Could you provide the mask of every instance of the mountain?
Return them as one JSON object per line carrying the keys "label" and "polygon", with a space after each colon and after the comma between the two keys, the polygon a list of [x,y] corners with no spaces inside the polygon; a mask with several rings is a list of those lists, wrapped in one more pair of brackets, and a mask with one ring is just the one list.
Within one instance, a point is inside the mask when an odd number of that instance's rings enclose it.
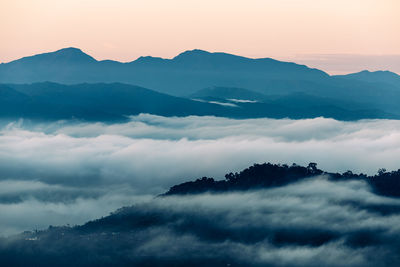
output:
{"label": "mountain", "polygon": [[24,116],[26,109],[30,102],[30,97],[9,87],[5,85],[0,85],[0,111],[1,117],[20,117]]}
{"label": "mountain", "polygon": [[330,77],[322,71],[293,63],[279,61],[268,58],[254,59],[223,53],[212,53],[200,50],[186,51],[171,59],[165,59],[150,57],[141,57],[134,61],[127,63],[122,63],[115,61],[98,61],[87,55],[77,48],[68,48],[52,52],[24,58],[0,65],[0,83],[29,83],[50,81],[59,83],[72,84],[88,82],[92,83],[105,82],[119,82],[133,84],[173,95],[187,95],[204,88],[215,86],[240,87],[263,90],[267,81],[279,79],[302,80],[317,80]]}
{"label": "mountain", "polygon": [[[147,108],[132,100],[130,109],[120,109],[117,113],[135,114],[139,112],[156,112],[161,115],[181,115],[185,114],[198,115],[218,115],[239,118],[260,117],[283,118],[305,118],[323,116],[346,120],[370,118],[397,118],[400,113],[400,76],[391,72],[363,72],[341,76],[330,76],[322,71],[293,63],[283,62],[268,58],[253,59],[224,53],[212,53],[201,50],[193,50],[184,52],[171,59],[152,57],[141,57],[134,61],[126,63],[109,60],[98,61],[77,48],[65,48],[57,51],[24,58],[5,64],[0,64],[0,84],[17,84],[38,83],[43,85],[45,81],[70,85],[87,83],[94,84],[133,84],[138,88],[149,88],[165,95],[185,97],[187,102],[180,98],[181,105],[170,106],[171,112],[161,108]],[[96,112],[92,105],[80,106],[74,114]],[[260,102],[256,103],[232,101],[235,100],[250,100]],[[77,109],[76,104],[71,100],[68,107]],[[107,114],[114,113],[107,109],[97,111]],[[32,99],[29,105],[39,105],[36,99]],[[51,110],[67,110],[62,107],[51,107]],[[194,103],[191,99],[203,100]],[[51,101],[46,101],[47,105],[52,105]],[[135,110],[133,106],[141,106]],[[67,112],[63,116],[71,115]],[[78,94],[74,97],[79,98]]]}
{"label": "mountain", "polygon": [[389,71],[377,71],[371,72],[367,70],[365,70],[360,72],[344,75],[338,75],[334,77],[336,77],[350,80],[354,80],[367,82],[374,83],[386,83],[400,88],[400,75],[397,74]]}
{"label": "mountain", "polygon": [[356,101],[337,98],[330,96],[321,96],[294,91],[283,95],[276,94],[274,95],[267,95],[241,88],[217,87],[213,87],[200,90],[191,95],[190,98],[200,101],[211,103],[217,103],[221,105],[240,107],[245,114],[249,117],[253,117],[258,115],[276,118],[282,118],[287,117],[295,119],[322,117],[333,118],[344,120],[356,120],[362,118],[377,118],[398,119],[400,117],[377,107],[372,103],[367,103],[360,100]]}
{"label": "mountain", "polygon": [[91,78],[87,76],[87,71],[95,66],[97,62],[94,58],[84,53],[80,49],[74,48],[66,48],[54,52],[41,54],[24,58],[4,64],[0,64],[0,82],[25,83],[63,80],[65,81],[73,79],[86,79],[83,77]]}
{"label": "mountain", "polygon": [[69,47],[71,48],[66,48],[53,52],[40,54],[32,56],[22,58],[18,60],[9,63],[10,65],[27,64],[33,64],[31,65],[40,64],[66,64],[64,63],[73,64],[87,64],[97,62],[94,58],[86,54],[81,50],[77,48]]}
{"label": "mountain", "polygon": [[376,176],[368,176],[364,174],[356,174],[349,171],[342,174],[338,173],[330,173],[318,169],[316,163],[311,163],[306,167],[300,166],[294,163],[292,166],[267,163],[256,164],[245,169],[238,173],[230,173],[225,175],[225,180],[214,180],[214,178],[204,177],[198,179],[194,181],[185,182],[171,187],[168,191],[160,196],[184,195],[191,194],[198,194],[208,192],[222,192],[245,191],[285,186],[285,185],[298,182],[307,178],[317,177],[323,175],[334,181],[357,180],[362,180],[369,184],[376,194],[392,197],[400,197],[400,169],[396,171],[387,172],[382,169]]}
{"label": "mountain", "polygon": [[77,119],[103,121],[116,120],[121,120],[125,118],[129,115],[135,115],[141,113],[149,113],[167,116],[210,115],[217,115],[221,116],[225,115],[224,108],[218,105],[199,102],[167,95],[143,88],[135,86],[117,83],[107,84],[103,83],[91,84],[63,85],[49,82],[44,83],[24,84],[14,84],[0,85],[0,101],[3,105],[0,108],[0,117],[5,118],[17,118],[21,117],[35,119]]}
{"label": "mountain", "polygon": [[[400,75],[387,71],[370,72],[366,71],[347,75],[331,76],[320,70],[310,68],[306,66],[288,62],[283,62],[268,58],[253,59],[225,53],[212,53],[197,49],[184,52],[171,59],[166,59],[147,56],[128,63],[123,63],[110,60],[99,61],[76,48],[65,48],[58,51],[27,57],[7,63],[0,64],[0,83],[31,83],[48,81],[67,84],[104,82],[109,83],[118,82],[132,84],[165,93],[180,96],[187,96],[205,88],[219,87],[232,88],[243,88],[267,95],[282,95],[295,92],[301,92],[325,97],[334,96],[355,100],[365,94],[364,102],[372,102],[377,100],[377,96],[388,93],[392,94],[393,90],[400,91]],[[393,95],[386,99],[393,99]]]}
{"label": "mountain", "polygon": [[[296,119],[322,117],[332,118],[340,120],[357,120],[367,118],[400,118],[399,116],[377,109],[371,108],[367,105],[356,105],[342,101],[334,100],[303,94],[293,94],[272,98],[266,96],[265,100],[253,101],[213,98],[191,99],[176,97],[140,87],[121,83],[103,83],[67,85],[49,82],[44,83],[22,84],[0,84],[0,119],[13,119],[24,118],[38,120],[48,120],[71,119],[98,121],[113,121],[124,120],[130,115],[136,115],[140,113],[149,113],[164,116],[184,116],[195,115],[202,116],[207,115],[234,118],[259,118],[263,117],[276,118],[289,118]],[[237,92],[249,92],[241,89]]]}

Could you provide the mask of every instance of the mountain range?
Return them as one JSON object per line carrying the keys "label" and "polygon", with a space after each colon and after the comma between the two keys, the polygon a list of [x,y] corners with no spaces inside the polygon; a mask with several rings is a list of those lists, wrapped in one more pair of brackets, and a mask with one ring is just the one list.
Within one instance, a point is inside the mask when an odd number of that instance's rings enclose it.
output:
{"label": "mountain range", "polygon": [[126,63],[108,60],[98,61],[76,48],[67,48],[53,52],[27,57],[8,63],[0,65],[0,83],[29,83],[49,81],[68,84],[73,84],[87,82],[91,83],[104,82],[118,82],[132,84],[174,95],[185,95],[210,86],[217,86],[242,87],[252,89],[265,89],[266,81],[281,79],[298,79],[313,80],[328,77],[327,73],[314,69],[310,69],[302,65],[277,61],[269,58],[259,59],[251,59],[223,53],[211,53],[200,50],[185,51],[172,59],[166,59],[151,57],[141,57],[134,61]]}
{"label": "mountain range", "polygon": [[[261,93],[259,100],[247,100],[248,98],[235,99],[234,97],[245,96],[237,93],[249,91],[235,88],[216,88],[210,92],[222,90],[228,98],[210,96],[190,98],[176,97],[133,85],[117,83],[87,83],[72,85],[67,85],[49,82],[44,83],[22,84],[0,84],[0,118],[13,120],[23,118],[37,120],[56,120],[73,119],[91,121],[105,121],[112,122],[125,120],[131,115],[146,113],[164,116],[187,116],[191,115],[204,116],[216,116],[240,119],[245,118],[262,118],[260,117],[302,119],[322,116],[342,120],[357,120],[365,118],[397,118],[396,116],[378,109],[365,108],[361,105],[355,106],[350,102],[312,96],[300,93],[295,93],[285,96],[266,97],[263,99]],[[229,94],[233,90],[237,94]]]}
{"label": "mountain range", "polygon": [[141,57],[134,61],[125,63],[108,60],[99,61],[76,48],[67,48],[56,51],[23,58],[7,63],[0,64],[0,117],[21,117],[60,119],[72,118],[96,120],[122,119],[127,115],[142,113],[152,113],[165,116],[210,115],[238,118],[266,117],[277,118],[309,118],[321,116],[344,120],[355,120],[369,118],[379,118],[396,119],[400,117],[400,76],[392,72],[386,71],[371,72],[367,71],[345,75],[332,76],[320,70],[289,62],[283,62],[268,58],[253,59],[224,53],[212,53],[201,50],[186,51],[171,59],[151,57]]}

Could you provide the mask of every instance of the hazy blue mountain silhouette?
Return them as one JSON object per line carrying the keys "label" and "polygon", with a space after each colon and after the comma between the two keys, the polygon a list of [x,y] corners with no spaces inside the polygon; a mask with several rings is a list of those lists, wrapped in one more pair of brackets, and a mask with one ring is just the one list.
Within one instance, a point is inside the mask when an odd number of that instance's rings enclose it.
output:
{"label": "hazy blue mountain silhouette", "polygon": [[127,64],[109,60],[97,61],[76,48],[69,48],[25,58],[0,65],[0,83],[28,83],[49,81],[70,84],[88,82],[120,82],[133,84],[174,95],[187,95],[205,87],[218,86],[240,87],[263,90],[267,81],[279,79],[302,80],[318,80],[329,76],[322,71],[293,63],[283,62],[268,58],[252,59],[224,53],[212,53],[200,50],[187,51],[171,59],[165,59],[150,57],[142,57]]}
{"label": "hazy blue mountain silhouette", "polygon": [[69,119],[74,118],[78,119],[104,121],[113,120],[120,120],[125,118],[129,115],[135,115],[141,113],[149,113],[167,116],[210,115],[222,116],[226,115],[222,106],[194,101],[188,99],[171,96],[136,86],[118,83],[107,84],[103,83],[91,84],[64,85],[50,82],[45,83],[0,85],[0,116],[4,118],[16,118],[20,117],[36,119]]}
{"label": "hazy blue mountain silhouette", "polygon": [[310,94],[295,90],[286,94],[265,95],[257,92],[241,88],[216,87],[202,89],[189,96],[193,99],[197,99],[209,102],[229,103],[239,106],[248,110],[252,110],[255,115],[258,111],[261,114],[265,114],[264,110],[271,110],[273,115],[268,115],[277,118],[281,118],[284,113],[288,117],[297,119],[300,118],[311,118],[320,116],[345,120],[355,120],[358,118],[389,118],[396,119],[400,116],[394,115],[393,110],[385,111],[385,106],[375,102],[374,103],[362,101],[362,97],[358,97],[355,101],[344,97],[326,96],[320,96],[310,93]]}
{"label": "hazy blue mountain silhouette", "polygon": [[395,86],[400,87],[400,76],[395,73],[388,71],[377,71],[373,72],[366,70],[360,72],[344,75],[337,75],[336,77],[347,79],[355,80],[374,83],[387,83]]}
{"label": "hazy blue mountain silhouette", "polygon": [[[263,100],[259,103],[236,103],[242,110],[224,107],[206,106],[207,112],[203,108],[205,103],[195,103],[194,107],[203,106],[194,112],[192,106],[183,112],[184,105],[178,105],[180,110],[156,112],[176,115],[183,114],[200,115],[198,114],[219,115],[242,118],[249,117],[298,118],[322,116],[348,120],[367,118],[396,118],[400,111],[400,76],[391,72],[364,72],[341,76],[330,76],[322,71],[293,63],[283,62],[268,58],[252,59],[225,53],[212,53],[201,50],[186,51],[171,59],[165,59],[153,57],[141,57],[134,61],[126,63],[109,60],[98,61],[77,48],[65,48],[57,51],[24,58],[5,64],[0,64],[0,83],[12,84],[44,82],[48,81],[67,84],[90,83],[120,83],[133,84],[138,87],[149,88],[162,93],[170,95],[213,100],[234,98]],[[79,108],[92,110],[92,105]],[[34,105],[38,101],[35,97],[30,105]],[[138,108],[136,112],[144,112],[143,108]],[[54,107],[59,110],[65,110],[64,106],[60,108]],[[108,109],[101,112],[109,113]]]}
{"label": "hazy blue mountain silhouette", "polygon": [[[300,119],[305,118],[326,117],[341,120],[355,120],[367,118],[400,118],[399,116],[365,105],[325,98],[317,97],[300,93],[296,93],[283,96],[267,97],[256,102],[238,102],[231,99],[224,99],[211,96],[200,101],[172,96],[136,86],[118,83],[105,83],[66,85],[49,82],[44,83],[24,84],[0,84],[0,118],[9,119],[27,118],[41,120],[74,119],[102,121],[109,121],[124,120],[130,115],[136,115],[140,113],[149,113],[164,116],[212,115],[233,118],[258,118],[263,117]],[[238,90],[243,93],[247,90]],[[231,105],[223,105],[227,102]],[[218,89],[212,91],[218,92]]]}
{"label": "hazy blue mountain silhouette", "polygon": [[141,57],[134,61],[125,63],[109,60],[98,61],[76,48],[68,48],[24,58],[0,65],[0,83],[28,83],[49,81],[70,84],[82,83],[113,82],[129,83],[173,95],[187,96],[201,89],[215,86],[244,88],[266,94],[286,94],[292,92],[302,92],[319,96],[333,96],[344,97],[352,99],[363,94],[370,100],[376,101],[377,94],[383,94],[394,89],[399,90],[399,75],[388,72],[363,72],[356,74],[341,76],[331,76],[320,70],[310,68],[306,66],[288,62],[283,62],[268,58],[252,59],[225,53],[212,53],[201,50],[186,51],[171,59],[165,59],[153,57]]}
{"label": "hazy blue mountain silhouette", "polygon": [[71,48],[66,48],[53,52],[45,53],[27,57],[22,58],[18,60],[11,62],[11,64],[52,64],[50,63],[57,64],[61,63],[80,64],[84,64],[96,62],[94,58],[86,54],[81,50],[77,48],[69,47]]}

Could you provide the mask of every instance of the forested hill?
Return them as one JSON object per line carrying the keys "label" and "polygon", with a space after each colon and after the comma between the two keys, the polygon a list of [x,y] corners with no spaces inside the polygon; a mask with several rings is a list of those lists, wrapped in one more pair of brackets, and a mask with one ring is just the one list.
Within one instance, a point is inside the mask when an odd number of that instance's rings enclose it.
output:
{"label": "forested hill", "polygon": [[[47,230],[29,231],[7,238],[0,238],[0,262],[5,266],[231,266],[280,266],[281,259],[289,249],[306,251],[325,250],[346,251],[352,257],[357,253],[362,253],[363,258],[353,264],[341,259],[342,254],[333,259],[339,263],[328,266],[399,266],[398,252],[400,245],[398,222],[400,211],[399,199],[380,196],[376,194],[399,197],[399,185],[400,171],[386,172],[383,168],[375,177],[347,172],[342,174],[328,173],[318,169],[313,162],[306,167],[295,165],[289,166],[266,163],[254,165],[238,173],[228,173],[225,181],[216,181],[211,178],[205,178],[175,186],[162,196],[121,208],[107,216],[76,226],[49,226]],[[297,259],[284,266],[326,266],[326,259],[312,254],[297,265]],[[260,247],[262,252],[271,251],[281,258],[259,256]],[[370,188],[360,181],[367,181],[375,192],[371,192]]]}
{"label": "forested hill", "polygon": [[290,166],[285,164],[281,165],[277,164],[266,163],[262,164],[256,164],[238,173],[230,173],[225,175],[225,180],[216,180],[213,178],[203,177],[196,180],[187,182],[171,187],[163,196],[173,195],[194,194],[209,192],[218,192],[241,191],[275,187],[283,186],[292,183],[308,178],[323,175],[328,179],[337,181],[353,179],[366,181],[373,189],[378,194],[389,196],[400,197],[400,169],[396,171],[388,172],[384,169],[380,169],[377,175],[372,176],[368,176],[364,174],[356,174],[349,171],[342,173],[330,173],[318,169],[316,163],[311,163],[306,167],[301,166],[294,164]]}

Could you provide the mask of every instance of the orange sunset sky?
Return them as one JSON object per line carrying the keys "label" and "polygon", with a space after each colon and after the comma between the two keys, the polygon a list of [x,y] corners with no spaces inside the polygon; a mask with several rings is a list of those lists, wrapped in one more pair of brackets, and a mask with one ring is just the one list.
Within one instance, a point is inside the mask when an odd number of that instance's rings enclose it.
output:
{"label": "orange sunset sky", "polygon": [[[352,68],[385,68],[400,72],[400,0],[248,0],[244,1],[226,0],[204,0],[200,1],[188,0],[112,0],[0,0],[0,62],[7,62],[26,56],[72,46],[80,48],[97,59],[112,59],[125,62],[148,55],[170,58],[186,50],[197,48],[212,51],[221,51],[251,57],[269,57],[306,63],[338,73],[348,71]],[[349,66],[350,61],[355,67]]]}

